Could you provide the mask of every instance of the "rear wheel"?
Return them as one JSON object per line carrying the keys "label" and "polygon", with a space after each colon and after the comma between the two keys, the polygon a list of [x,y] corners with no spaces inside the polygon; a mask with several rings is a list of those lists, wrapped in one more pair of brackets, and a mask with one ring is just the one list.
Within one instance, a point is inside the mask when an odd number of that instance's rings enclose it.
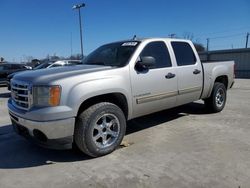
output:
{"label": "rear wheel", "polygon": [[110,153],[116,149],[120,144],[124,136],[126,129],[126,120],[124,115],[122,111],[119,107],[111,103],[104,102],[93,105],[81,113],[76,120],[76,124],[74,136],[75,142],[77,146],[81,151],[90,156],[95,157],[101,156]]}
{"label": "rear wheel", "polygon": [[205,104],[209,111],[214,112],[214,113],[222,111],[225,105],[227,96],[226,89],[225,85],[223,83],[215,82],[211,96],[207,99],[205,99]]}

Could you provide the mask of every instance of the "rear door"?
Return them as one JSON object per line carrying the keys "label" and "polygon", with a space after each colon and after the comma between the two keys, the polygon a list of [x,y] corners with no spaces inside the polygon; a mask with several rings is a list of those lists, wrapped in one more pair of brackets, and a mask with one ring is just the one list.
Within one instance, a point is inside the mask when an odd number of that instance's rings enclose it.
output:
{"label": "rear door", "polygon": [[170,43],[172,47],[175,55],[177,67],[178,81],[178,90],[177,105],[181,105],[187,103],[192,102],[199,99],[202,91],[203,78],[202,67],[200,60],[194,52],[194,46],[187,42],[178,41],[174,41]]}
{"label": "rear door", "polygon": [[[151,56],[155,58],[156,62],[155,66],[149,68],[143,71],[136,70],[135,66],[132,66],[130,70],[133,100],[133,111],[134,117],[140,116],[175,106],[176,102],[177,88],[177,74],[176,67],[173,68],[168,49],[164,41],[155,41],[153,42],[149,42],[143,49],[138,58],[138,62],[141,57]],[[173,75],[168,77],[171,73]]]}

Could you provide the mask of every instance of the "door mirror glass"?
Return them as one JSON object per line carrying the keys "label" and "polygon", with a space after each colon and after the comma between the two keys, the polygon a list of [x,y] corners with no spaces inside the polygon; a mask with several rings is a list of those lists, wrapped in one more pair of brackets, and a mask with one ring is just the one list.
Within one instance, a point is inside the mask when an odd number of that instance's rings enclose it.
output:
{"label": "door mirror glass", "polygon": [[154,57],[150,56],[143,56],[145,57],[140,57],[138,62],[137,62],[135,67],[137,71],[141,71],[146,69],[150,69],[149,68],[154,66],[156,62]]}
{"label": "door mirror glass", "polygon": [[141,57],[141,65],[142,65],[148,68],[154,66],[156,61],[155,62],[155,58],[151,56],[144,56],[146,57]]}

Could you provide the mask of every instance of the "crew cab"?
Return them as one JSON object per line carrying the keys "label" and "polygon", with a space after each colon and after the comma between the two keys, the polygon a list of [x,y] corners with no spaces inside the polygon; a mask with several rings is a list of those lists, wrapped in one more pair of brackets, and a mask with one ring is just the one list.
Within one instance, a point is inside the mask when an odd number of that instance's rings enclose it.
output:
{"label": "crew cab", "polygon": [[8,102],[9,113],[15,130],[20,134],[33,140],[40,145],[52,148],[70,148],[75,146],[86,154],[95,157],[101,156],[112,152],[119,146],[126,132],[126,121],[155,112],[189,103],[200,99],[204,99],[206,107],[213,112],[220,112],[226,105],[227,91],[234,83],[234,61],[214,62],[201,62],[192,42],[187,40],[164,38],[151,38],[149,39],[121,41],[101,46],[84,59],[83,65],[68,67],[63,67],[44,70],[29,71],[16,75],[11,81],[11,97]]}

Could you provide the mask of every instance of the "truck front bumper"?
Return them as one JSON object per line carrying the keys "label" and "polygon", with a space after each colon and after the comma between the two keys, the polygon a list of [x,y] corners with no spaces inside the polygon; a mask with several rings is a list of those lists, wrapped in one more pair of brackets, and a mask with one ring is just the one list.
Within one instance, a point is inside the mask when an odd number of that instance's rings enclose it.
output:
{"label": "truck front bumper", "polygon": [[9,110],[9,112],[12,123],[14,129],[18,134],[23,136],[34,141],[36,143],[41,146],[53,149],[68,149],[72,148],[73,138],[74,128],[75,122],[75,118],[69,118],[60,120],[46,121],[36,121],[25,119],[17,115],[12,111]]}

